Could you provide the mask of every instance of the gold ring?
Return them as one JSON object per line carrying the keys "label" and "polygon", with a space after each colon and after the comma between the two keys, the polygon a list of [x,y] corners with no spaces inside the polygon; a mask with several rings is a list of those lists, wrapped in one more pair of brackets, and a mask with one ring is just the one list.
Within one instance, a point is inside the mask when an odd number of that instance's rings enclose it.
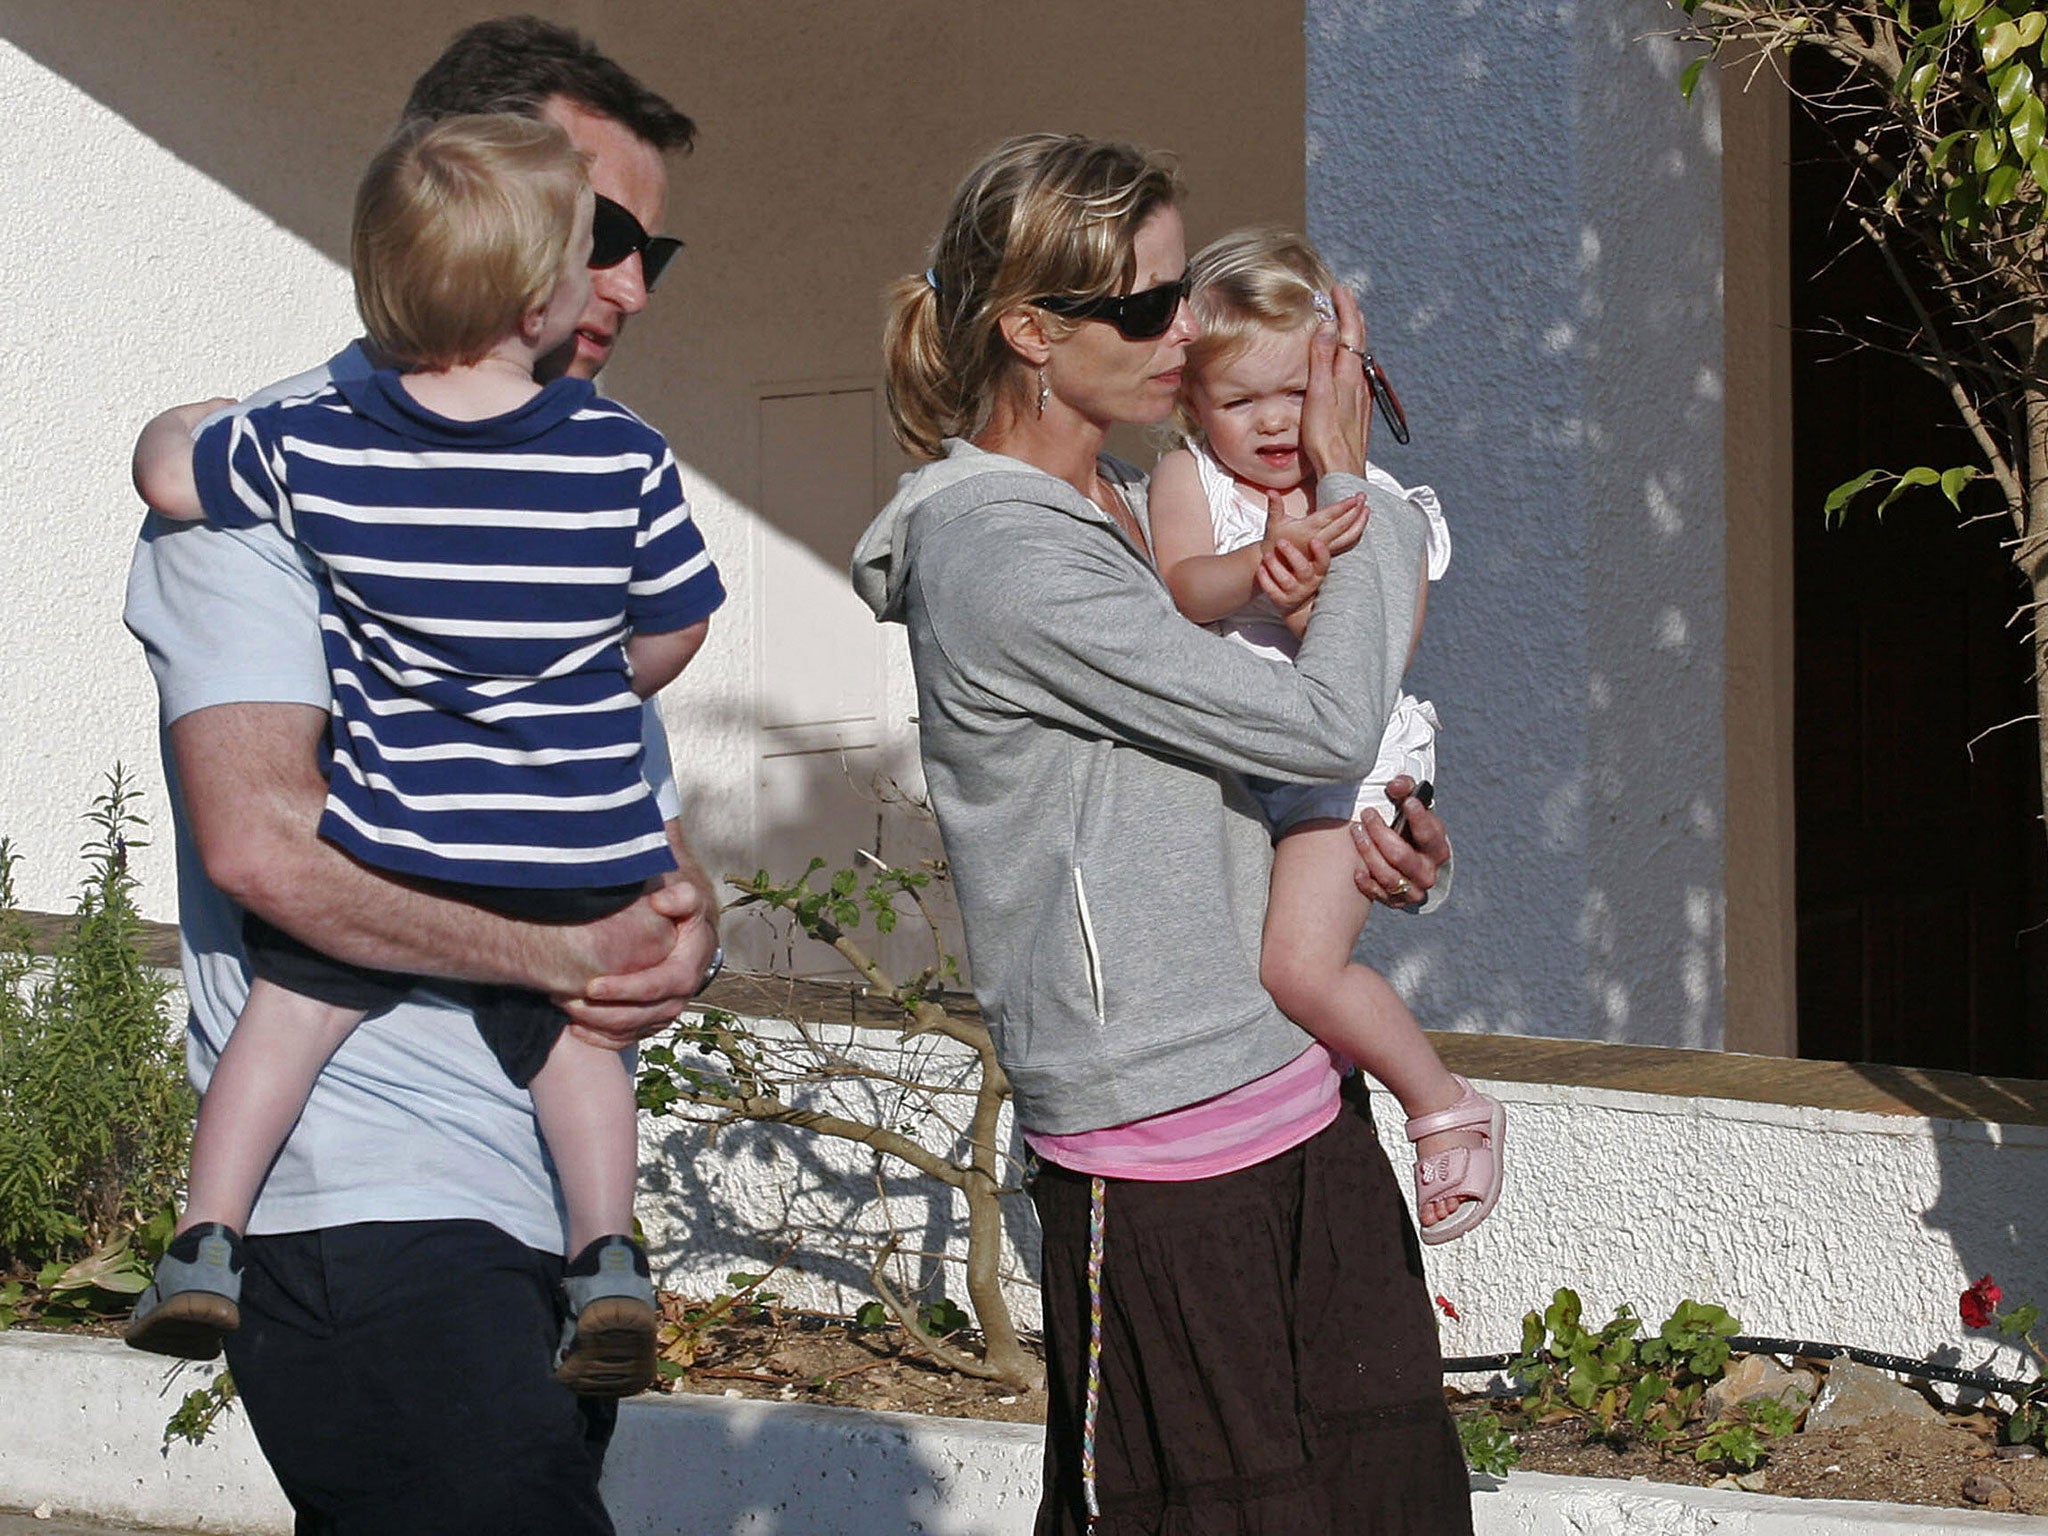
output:
{"label": "gold ring", "polygon": [[1389,899],[1397,898],[1407,893],[1410,888],[1410,882],[1404,875],[1388,892]]}

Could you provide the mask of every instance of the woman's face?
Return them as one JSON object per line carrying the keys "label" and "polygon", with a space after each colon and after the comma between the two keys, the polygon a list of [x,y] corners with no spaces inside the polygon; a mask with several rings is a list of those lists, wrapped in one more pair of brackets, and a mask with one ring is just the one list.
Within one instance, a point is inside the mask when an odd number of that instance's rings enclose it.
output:
{"label": "woman's face", "polygon": [[[1199,334],[1199,326],[1183,299],[1168,330],[1155,338],[1128,340],[1111,323],[1101,320],[1079,320],[1070,335],[1054,344],[1044,373],[1053,398],[1093,423],[1104,426],[1119,423],[1150,424],[1163,420],[1171,411],[1180,384],[1186,348]],[[1133,243],[1135,274],[1129,293],[1179,280],[1187,265],[1185,234],[1179,210],[1169,206],[1156,210],[1140,226]]]}

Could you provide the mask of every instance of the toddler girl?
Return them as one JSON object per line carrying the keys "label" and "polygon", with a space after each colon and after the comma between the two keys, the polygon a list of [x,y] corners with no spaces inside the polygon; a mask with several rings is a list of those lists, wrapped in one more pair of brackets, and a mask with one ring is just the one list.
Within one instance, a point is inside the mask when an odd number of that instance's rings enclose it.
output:
{"label": "toddler girl", "polygon": [[[1198,253],[1190,268],[1191,303],[1203,332],[1189,350],[1177,420],[1187,445],[1167,455],[1154,474],[1149,502],[1159,568],[1183,613],[1260,652],[1291,663],[1332,549],[1290,529],[1315,505],[1312,476],[1300,453],[1299,426],[1314,328],[1328,315],[1333,276],[1305,240],[1276,232],[1250,231],[1225,237]],[[1332,1050],[1362,1065],[1394,1093],[1408,1115],[1407,1136],[1417,1146],[1417,1199],[1424,1243],[1443,1243],[1476,1227],[1497,1202],[1501,1182],[1502,1108],[1445,1068],[1404,1003],[1379,974],[1349,958],[1372,906],[1351,880],[1356,857],[1346,823],[1368,809],[1393,824],[1398,813],[1383,791],[1388,780],[1405,774],[1429,792],[1437,721],[1431,704],[1401,695],[1371,774],[1360,784],[1310,785],[1249,781],[1277,843],[1262,948],[1262,980],[1281,1009]],[[1428,579],[1437,579],[1449,559],[1449,536],[1432,490],[1408,491],[1375,466],[1367,468],[1372,485],[1413,502],[1430,522]],[[1419,638],[1424,602],[1418,596],[1415,638]],[[1357,542],[1355,529],[1336,548]]]}
{"label": "toddler girl", "polygon": [[[194,428],[220,401],[170,410],[146,427],[135,449],[135,484],[156,511],[239,527],[270,519],[322,568],[320,624],[333,688],[330,785],[320,833],[356,859],[446,893],[529,921],[580,922],[620,909],[675,865],[660,812],[641,772],[642,702],[683,669],[725,593],[683,501],[676,464],[660,434],[577,379],[536,382],[535,363],[568,340],[590,297],[596,203],[580,156],[554,125],[495,114],[408,128],[373,161],[357,196],[351,249],[358,306],[383,370]],[[263,1180],[328,1058],[364,1015],[401,999],[419,979],[357,967],[315,951],[250,915],[244,934],[254,982],[201,1103],[185,1215],[125,1335],[139,1349],[210,1359],[239,1321],[239,1239]],[[657,1313],[645,1255],[630,1237],[637,1160],[634,1086],[620,1055],[564,1032],[565,1017],[546,997],[514,987],[472,988],[477,1027],[514,1082],[527,1087],[561,1182],[569,1219],[568,1317],[558,1378],[585,1395],[624,1395],[652,1379]]]}

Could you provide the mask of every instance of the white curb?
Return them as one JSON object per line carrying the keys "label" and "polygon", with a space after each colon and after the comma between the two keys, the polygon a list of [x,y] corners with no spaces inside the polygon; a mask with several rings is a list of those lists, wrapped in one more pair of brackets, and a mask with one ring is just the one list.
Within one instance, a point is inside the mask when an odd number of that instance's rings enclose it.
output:
{"label": "white curb", "polygon": [[[1036,1504],[1042,1436],[1037,1427],[681,1395],[625,1404],[603,1487],[622,1536],[1029,1536]],[[285,1536],[290,1514],[238,1411],[202,1445],[160,1449],[163,1425],[183,1394],[206,1380],[211,1368],[173,1369],[111,1341],[13,1332],[0,1341],[0,1507],[48,1506],[61,1515],[239,1536]],[[1851,1536],[1967,1533],[2048,1536],[2048,1518],[1838,1501],[1791,1500],[1736,1492],[1517,1473],[1504,1479],[1474,1478],[1476,1536]]]}

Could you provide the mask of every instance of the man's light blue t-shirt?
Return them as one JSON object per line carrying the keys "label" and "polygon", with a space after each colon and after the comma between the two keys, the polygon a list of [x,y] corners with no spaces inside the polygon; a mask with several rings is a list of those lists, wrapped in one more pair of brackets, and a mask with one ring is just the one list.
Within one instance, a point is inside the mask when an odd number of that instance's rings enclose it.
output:
{"label": "man's light blue t-shirt", "polygon": [[[258,1198],[249,1230],[257,1234],[304,1231],[364,1221],[482,1219],[537,1249],[560,1252],[565,1240],[559,1193],[527,1093],[513,1086],[478,1035],[468,1012],[452,999],[425,988],[361,1025],[329,1062]],[[317,580],[274,524],[233,531],[152,516],[146,521],[131,570],[124,619],[143,644],[159,690],[163,726],[199,709],[227,703],[292,703],[327,710],[331,694],[319,631]],[[189,1076],[201,1091],[249,993],[241,940],[242,911],[209,882],[185,824],[182,797],[166,736],[164,764],[174,814],[183,972],[191,1003],[187,1045]],[[318,389],[334,378],[367,377],[371,365],[353,344],[323,367],[271,386],[236,410]],[[646,709],[646,773],[665,819],[677,816],[678,803],[664,731],[651,702]]]}

